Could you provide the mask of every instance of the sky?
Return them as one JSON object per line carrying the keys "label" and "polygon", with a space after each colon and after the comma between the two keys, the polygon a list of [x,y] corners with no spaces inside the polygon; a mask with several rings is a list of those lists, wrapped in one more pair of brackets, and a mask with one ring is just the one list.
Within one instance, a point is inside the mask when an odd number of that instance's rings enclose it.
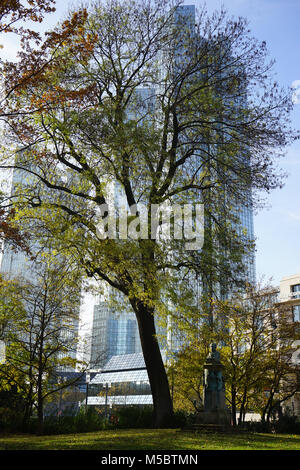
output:
{"label": "sky", "polygon": [[[257,240],[256,257],[256,265],[257,279],[263,277],[267,280],[271,279],[275,285],[279,284],[281,278],[287,276],[300,273],[300,142],[296,141],[286,151],[286,156],[280,161],[280,166],[288,175],[286,179],[284,188],[272,191],[266,198],[266,207],[254,215],[254,229]],[[275,60],[274,70],[279,83],[284,87],[299,86],[295,90],[295,99],[296,103],[292,114],[292,124],[295,129],[300,129],[300,37],[299,30],[300,8],[300,0],[207,0],[206,5],[209,13],[224,6],[230,16],[247,18],[252,35],[258,39],[266,42],[270,57]],[[46,16],[42,28],[48,29],[55,25],[57,21],[63,18],[64,14],[68,9],[68,5],[75,5],[79,3],[75,0],[70,4],[66,1],[57,0],[57,13]],[[5,46],[1,51],[1,56],[6,58],[13,57],[17,49],[17,45],[13,37],[6,36],[1,38],[1,43]],[[187,5],[195,4],[197,8],[204,3],[200,0],[183,1]],[[296,95],[299,91],[298,100]]]}

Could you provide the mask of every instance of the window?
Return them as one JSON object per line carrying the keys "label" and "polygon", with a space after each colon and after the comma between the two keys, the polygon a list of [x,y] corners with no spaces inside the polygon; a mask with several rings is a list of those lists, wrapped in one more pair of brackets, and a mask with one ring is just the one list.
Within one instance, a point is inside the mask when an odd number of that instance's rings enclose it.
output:
{"label": "window", "polygon": [[295,284],[297,285],[292,285],[291,288],[292,297],[295,298],[300,298],[300,284]]}
{"label": "window", "polygon": [[296,322],[300,322],[300,305],[295,305],[297,306],[293,306],[293,321]]}
{"label": "window", "polygon": [[297,285],[292,285],[291,288],[292,288],[292,292],[300,292],[300,284],[295,284]]}

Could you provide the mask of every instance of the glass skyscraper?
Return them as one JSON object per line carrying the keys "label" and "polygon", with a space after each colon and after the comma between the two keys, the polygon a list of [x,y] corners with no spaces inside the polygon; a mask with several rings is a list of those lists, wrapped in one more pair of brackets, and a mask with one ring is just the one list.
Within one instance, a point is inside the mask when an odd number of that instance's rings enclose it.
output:
{"label": "glass skyscraper", "polygon": [[[41,293],[43,289],[43,275],[46,275],[46,264],[41,268],[41,272],[38,271],[35,261],[28,254],[21,250],[13,250],[9,244],[4,242],[0,264],[0,271],[4,278],[11,280],[14,279],[23,282],[29,282],[33,287],[39,289]],[[60,330],[60,338],[62,343],[68,344],[70,348],[68,352],[60,351],[57,356],[60,360],[67,356],[75,359],[77,355],[76,347],[73,344],[79,333],[79,312],[80,302],[79,304],[80,295],[78,295],[78,304],[73,307],[75,313],[69,321],[64,320]],[[10,193],[13,195],[17,190],[18,186],[37,185],[37,179],[25,171],[15,169],[12,175],[11,188]],[[38,307],[36,312],[32,305],[27,306],[27,311],[29,316],[35,321],[39,323]],[[41,248],[36,240],[30,240],[30,248],[32,255],[36,255]],[[53,315],[51,322],[59,322],[59,316]],[[73,370],[73,367],[64,367],[64,370]],[[51,298],[47,301],[50,307],[52,300]],[[38,257],[40,263],[42,258]]]}
{"label": "glass skyscraper", "polygon": [[[20,278],[32,280],[33,274],[33,263],[28,255],[24,251],[18,250],[20,251],[13,250],[9,244],[4,242],[2,255],[0,265],[0,272],[5,276],[10,279],[15,278]],[[18,185],[29,185],[33,182],[33,178],[28,176],[28,174],[24,171],[18,170],[14,170],[12,174],[10,192],[11,196],[14,194]]]}
{"label": "glass skyscraper", "polygon": [[112,356],[126,354],[132,354],[141,351],[141,348],[137,323],[134,312],[119,312],[117,308],[109,305],[108,302],[103,301],[95,304],[93,314],[92,338],[91,347],[91,368],[96,369],[102,367]]}

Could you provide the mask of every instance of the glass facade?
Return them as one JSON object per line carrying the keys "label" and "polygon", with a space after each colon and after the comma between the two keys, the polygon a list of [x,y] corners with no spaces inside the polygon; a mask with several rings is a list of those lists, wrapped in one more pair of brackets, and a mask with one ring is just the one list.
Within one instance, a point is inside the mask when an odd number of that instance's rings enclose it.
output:
{"label": "glass facade", "polygon": [[[32,280],[33,272],[33,263],[26,254],[22,251],[15,251],[6,243],[4,243],[2,256],[1,261],[0,270],[2,274],[6,277],[10,279],[15,278],[20,278]],[[11,194],[14,194],[18,185],[22,184],[27,185],[33,184],[33,177],[28,177],[28,173],[18,170],[14,170],[12,175],[11,188]]]}
{"label": "glass facade", "polygon": [[152,405],[152,398],[148,375],[145,365],[142,353],[136,353],[134,354],[126,354],[113,356],[105,365],[99,374],[96,374],[89,384],[88,393],[88,405]]}
{"label": "glass facade", "polygon": [[12,278],[19,277],[32,279],[32,265],[30,261],[24,252],[16,252],[11,249],[8,245],[5,245],[2,257],[1,264],[1,273],[11,279]]}
{"label": "glass facade", "polygon": [[300,322],[300,305],[297,305],[293,306],[293,321],[296,322]]}
{"label": "glass facade", "polygon": [[130,354],[141,351],[137,322],[133,312],[124,312],[120,313],[116,308],[112,307],[105,301],[97,303],[94,308],[92,334],[91,357],[91,368],[100,368],[113,356],[123,354]]}
{"label": "glass facade", "polygon": [[291,290],[292,298],[300,298],[300,284],[296,284],[291,286]]}
{"label": "glass facade", "polygon": [[[35,268],[34,261],[31,260],[27,254],[22,251],[14,251],[8,244],[4,243],[2,256],[0,262],[0,272],[8,279],[18,279],[35,283],[35,280],[39,286],[38,274],[35,273]],[[11,194],[14,194],[19,185],[26,186],[36,185],[36,180],[31,174],[29,177],[27,172],[19,170],[14,170],[12,175]],[[65,328],[61,328],[60,333],[61,340],[66,342],[66,344],[71,344],[73,338],[77,338],[78,334],[79,323],[78,318],[71,318],[69,324]],[[74,348],[66,354],[63,352],[58,353],[58,358],[62,360],[66,355],[75,359],[77,352]],[[40,248],[37,241],[32,241],[30,247],[32,254]],[[79,311],[79,301],[77,305],[73,307]]]}

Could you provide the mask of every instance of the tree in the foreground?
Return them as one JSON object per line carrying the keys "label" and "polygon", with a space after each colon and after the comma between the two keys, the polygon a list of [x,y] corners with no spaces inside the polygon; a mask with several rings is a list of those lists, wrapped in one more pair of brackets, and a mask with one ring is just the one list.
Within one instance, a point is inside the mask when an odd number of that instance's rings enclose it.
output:
{"label": "tree in the foreground", "polygon": [[[64,379],[61,373],[67,370],[81,369],[76,356],[78,340],[78,323],[81,279],[79,271],[75,272],[66,265],[66,261],[53,256],[49,259],[39,263],[32,272],[32,279],[14,281],[14,289],[11,281],[1,283],[1,320],[3,320],[2,337],[6,344],[6,358],[0,369],[1,381],[1,388],[6,389],[17,387],[26,402],[26,408],[24,414],[24,425],[26,425],[35,408],[38,419],[38,430],[41,434],[43,430],[44,409],[45,403],[50,396],[74,383],[75,379]],[[83,370],[85,364],[81,364]]]}
{"label": "tree in the foreground", "polygon": [[[226,280],[226,289],[241,280],[238,276],[247,247],[239,229],[239,208],[255,203],[249,191],[268,191],[282,182],[274,166],[274,158],[292,138],[289,126],[290,96],[273,83],[265,45],[251,38],[244,19],[230,20],[223,11],[209,18],[202,9],[195,19],[184,15],[180,6],[166,0],[162,2],[93,2],[88,10],[83,9],[52,32],[38,55],[30,50],[22,63],[6,66],[6,78],[11,84],[20,73],[27,78],[10,100],[8,108],[7,127],[18,157],[12,165],[6,150],[2,167],[13,167],[28,172],[37,184],[24,184],[12,198],[19,218],[26,220],[32,231],[43,233],[77,260],[87,273],[121,293],[136,314],[143,352],[153,396],[155,424],[160,427],[172,414],[170,390],[156,334],[155,319],[172,314],[175,318],[195,313],[193,302],[195,276],[212,295],[216,283]],[[163,204],[177,208],[185,203],[204,203],[205,239],[203,251],[199,224],[194,245],[186,247],[187,238],[178,236],[177,226],[167,237],[158,240],[151,231],[151,224],[145,227],[141,221],[151,221],[151,209]],[[120,209],[108,205],[112,193],[123,195],[128,211],[128,227],[118,224],[103,234],[103,225]],[[31,74],[30,56],[35,68],[38,56],[40,73]],[[23,115],[13,112],[22,109]]]}

